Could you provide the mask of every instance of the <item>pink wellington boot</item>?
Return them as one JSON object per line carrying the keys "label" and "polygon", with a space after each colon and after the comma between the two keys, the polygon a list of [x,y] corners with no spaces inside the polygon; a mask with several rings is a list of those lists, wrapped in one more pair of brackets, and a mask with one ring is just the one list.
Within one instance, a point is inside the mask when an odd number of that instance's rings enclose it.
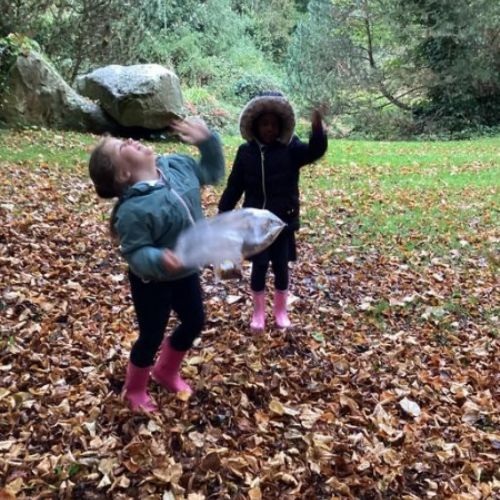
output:
{"label": "pink wellington boot", "polygon": [[266,296],[264,291],[260,292],[255,292],[252,290],[253,301],[254,305],[254,309],[250,326],[251,326],[251,329],[257,332],[263,331],[265,326],[265,310]]}
{"label": "pink wellington boot", "polygon": [[274,312],[276,323],[279,328],[283,329],[290,328],[291,324],[287,314],[287,306],[288,290],[276,290],[274,300]]}
{"label": "pink wellington boot", "polygon": [[171,347],[169,339],[166,339],[163,343],[159,357],[152,371],[152,376],[155,381],[163,386],[168,390],[172,392],[187,392],[191,394],[193,392],[191,388],[180,376],[180,366],[184,357],[186,352],[176,350]]}
{"label": "pink wellington boot", "polygon": [[135,366],[130,360],[127,369],[126,379],[123,390],[123,395],[128,402],[133,411],[138,411],[143,410],[149,412],[153,412],[157,410],[157,407],[150,397],[147,391],[147,387],[150,375],[151,367],[145,367],[143,368]]}

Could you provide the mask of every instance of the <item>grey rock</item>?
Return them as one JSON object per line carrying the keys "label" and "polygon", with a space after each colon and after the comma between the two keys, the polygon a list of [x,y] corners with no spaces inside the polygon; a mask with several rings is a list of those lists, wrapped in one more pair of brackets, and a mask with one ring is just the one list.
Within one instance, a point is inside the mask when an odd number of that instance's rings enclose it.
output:
{"label": "grey rock", "polygon": [[39,53],[33,50],[18,56],[6,77],[4,89],[0,98],[0,119],[6,126],[38,126],[100,133],[106,131],[113,132],[117,129],[117,125],[102,110],[99,105],[80,95],[68,85],[54,67]]}
{"label": "grey rock", "polygon": [[182,95],[178,78],[175,73],[160,65],[154,64],[144,64],[128,66],[112,65],[100,68],[78,78],[76,87],[81,94],[99,102],[103,109],[123,127],[140,127],[152,130],[159,130],[167,128],[172,120],[184,114],[184,108]]}

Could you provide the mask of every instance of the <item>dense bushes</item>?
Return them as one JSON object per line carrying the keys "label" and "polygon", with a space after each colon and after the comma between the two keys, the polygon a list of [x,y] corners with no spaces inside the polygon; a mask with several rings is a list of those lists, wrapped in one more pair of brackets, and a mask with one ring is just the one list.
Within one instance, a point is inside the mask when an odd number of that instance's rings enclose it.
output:
{"label": "dense bushes", "polygon": [[500,125],[500,32],[498,24],[500,4],[489,0],[410,0],[403,2],[396,0],[310,0],[308,11],[295,32],[290,48],[288,75],[294,91],[308,103],[322,105],[336,115],[347,115],[356,132],[392,137],[426,134],[434,135],[463,136]]}
{"label": "dense bushes", "polygon": [[[487,0],[362,0],[154,0],[24,0],[20,2],[0,0],[0,38],[12,32],[26,34],[34,39],[70,84],[77,75],[106,64],[159,63],[172,68],[180,77],[188,105],[220,128],[234,127],[241,106],[256,93],[269,89],[284,90],[304,114],[318,105],[343,132],[382,138],[418,136],[424,134],[458,136],[494,129],[500,122],[500,36],[496,21],[500,15],[500,3]],[[200,100],[200,88],[206,96]]]}

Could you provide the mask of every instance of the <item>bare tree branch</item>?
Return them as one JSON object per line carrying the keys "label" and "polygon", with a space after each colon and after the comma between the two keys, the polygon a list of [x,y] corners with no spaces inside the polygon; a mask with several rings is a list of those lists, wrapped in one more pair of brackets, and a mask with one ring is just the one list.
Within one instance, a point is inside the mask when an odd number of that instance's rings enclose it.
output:
{"label": "bare tree branch", "polygon": [[[369,15],[368,4],[367,0],[364,0],[363,4],[365,16],[364,18],[364,22],[368,45],[368,58],[370,67],[373,69],[375,74],[378,75],[378,69],[375,60],[373,50],[373,45],[372,30]],[[396,106],[406,111],[411,111],[413,107],[409,106],[393,96],[386,87],[383,81],[377,76],[377,84],[380,91],[387,100]]]}

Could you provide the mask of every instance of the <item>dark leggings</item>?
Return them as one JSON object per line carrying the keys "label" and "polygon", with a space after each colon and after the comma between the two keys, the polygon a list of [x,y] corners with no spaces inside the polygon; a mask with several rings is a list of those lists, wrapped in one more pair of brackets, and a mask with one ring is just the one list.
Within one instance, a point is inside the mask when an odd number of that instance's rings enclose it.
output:
{"label": "dark leggings", "polygon": [[172,309],[177,313],[180,323],[170,338],[170,346],[177,351],[187,351],[201,332],[204,322],[204,313],[199,275],[195,274],[171,282],[144,282],[130,271],[129,278],[132,296],[139,326],[139,336],[132,348],[130,359],[133,364],[139,367],[146,367],[152,365],[156,354],[163,340],[170,313]]}
{"label": "dark leggings", "polygon": [[[274,279],[275,289],[283,291],[288,289],[288,283],[289,279],[288,272],[288,260],[281,260],[273,259],[271,262],[274,275]],[[269,265],[269,262],[263,263],[254,263],[252,264],[251,281],[251,289],[256,292],[262,292],[265,288],[266,277]]]}
{"label": "dark leggings", "polygon": [[290,234],[284,231],[273,243],[268,249],[253,258],[251,277],[251,289],[255,292],[260,292],[264,290],[269,263],[271,261],[274,278],[275,289],[280,290],[287,290],[289,282],[288,265],[290,254]]}

